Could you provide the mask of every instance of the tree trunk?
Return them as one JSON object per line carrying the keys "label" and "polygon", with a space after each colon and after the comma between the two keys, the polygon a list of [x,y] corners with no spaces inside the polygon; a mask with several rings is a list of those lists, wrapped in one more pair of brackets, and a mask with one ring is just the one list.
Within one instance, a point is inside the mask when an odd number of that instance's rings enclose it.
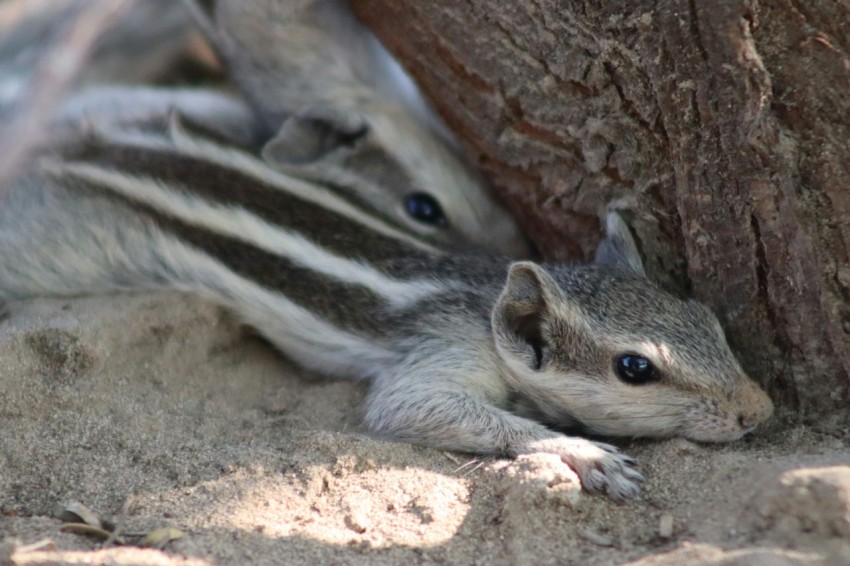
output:
{"label": "tree trunk", "polygon": [[664,285],[696,297],[716,309],[747,371],[767,386],[776,401],[812,421],[846,406],[850,381],[850,36],[850,5],[847,0],[660,0],[539,0],[458,2],[451,0],[354,0],[355,12],[405,64],[547,258],[590,257],[599,234],[598,213],[610,202],[624,210],[639,239],[650,274]]}

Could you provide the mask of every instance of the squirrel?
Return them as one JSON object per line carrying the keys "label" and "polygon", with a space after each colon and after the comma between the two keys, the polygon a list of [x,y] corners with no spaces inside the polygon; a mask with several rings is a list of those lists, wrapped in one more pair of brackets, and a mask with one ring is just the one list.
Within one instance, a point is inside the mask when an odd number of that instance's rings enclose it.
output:
{"label": "squirrel", "polygon": [[344,0],[184,0],[225,64],[230,76],[268,129],[268,137],[261,151],[266,161],[281,170],[323,184],[331,184],[384,215],[400,219],[407,228],[449,246],[464,241],[516,257],[528,257],[529,248],[511,217],[489,194],[481,177],[464,160],[454,139],[424,99],[410,77],[366,28],[355,19]]}
{"label": "squirrel", "polygon": [[[234,142],[248,146],[285,174],[325,185],[329,184],[407,228],[445,246],[455,248],[473,245],[519,257],[529,256],[529,246],[511,216],[498,203],[476,171],[466,161],[452,137],[429,108],[411,80],[374,37],[355,20],[341,0],[310,2],[251,0],[230,3],[148,0],[133,4],[107,32],[77,81],[83,90],[59,114],[65,126],[97,121],[128,134],[131,126],[167,129],[168,108],[172,106],[222,135],[235,135]],[[165,75],[168,62],[176,60],[196,19],[221,56],[240,93],[236,94],[212,86],[201,89],[163,88],[134,84],[155,71]],[[40,52],[39,33],[66,24],[73,10],[46,7],[0,40],[0,105],[14,102],[3,98],[7,92],[25,96],[26,79]],[[138,50],[146,35],[158,48]]]}
{"label": "squirrel", "polygon": [[11,191],[0,210],[0,302],[44,295],[65,296],[133,290],[175,289],[207,297],[227,307],[297,363],[330,376],[371,380],[363,420],[375,435],[442,449],[510,457],[532,453],[553,453],[576,472],[584,489],[622,501],[638,496],[642,479],[634,460],[611,445],[560,432],[569,428],[614,437],[682,437],[703,442],[731,442],[751,432],[773,413],[770,398],[745,374],[729,347],[717,318],[705,305],[666,293],[647,278],[634,241],[621,216],[611,211],[605,218],[606,235],[592,265],[516,261],[497,253],[448,251],[327,187],[319,192],[280,181],[281,172],[258,156],[198,128],[175,112],[168,123],[172,144],[149,143],[149,138],[100,138],[97,132],[56,140]]}

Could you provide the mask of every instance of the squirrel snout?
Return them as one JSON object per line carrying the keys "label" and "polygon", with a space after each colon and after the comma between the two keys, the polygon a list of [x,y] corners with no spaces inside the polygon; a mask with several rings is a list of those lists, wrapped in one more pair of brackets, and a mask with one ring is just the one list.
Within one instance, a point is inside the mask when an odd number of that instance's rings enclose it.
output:
{"label": "squirrel snout", "polygon": [[757,426],[759,424],[765,420],[754,414],[743,413],[738,414],[738,421],[739,425],[744,431],[746,433],[752,432]]}
{"label": "squirrel snout", "polygon": [[750,432],[760,424],[769,419],[773,412],[773,404],[768,395],[756,384],[753,383],[743,391],[740,399],[741,405],[738,414],[738,422],[741,428],[746,432]]}

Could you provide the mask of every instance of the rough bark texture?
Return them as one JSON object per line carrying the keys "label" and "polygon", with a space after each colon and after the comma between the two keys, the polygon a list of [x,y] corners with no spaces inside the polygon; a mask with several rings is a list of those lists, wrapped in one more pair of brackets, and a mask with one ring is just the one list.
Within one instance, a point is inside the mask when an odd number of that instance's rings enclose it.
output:
{"label": "rough bark texture", "polygon": [[850,28],[850,3],[846,0],[659,0],[539,0],[458,2],[451,0],[355,0],[355,12],[405,64],[519,218],[544,255],[551,258],[589,257],[599,234],[597,215],[610,202],[627,211],[653,276],[667,286],[696,296],[718,312],[748,372],[767,385],[776,401],[812,421],[846,408],[850,378]]}

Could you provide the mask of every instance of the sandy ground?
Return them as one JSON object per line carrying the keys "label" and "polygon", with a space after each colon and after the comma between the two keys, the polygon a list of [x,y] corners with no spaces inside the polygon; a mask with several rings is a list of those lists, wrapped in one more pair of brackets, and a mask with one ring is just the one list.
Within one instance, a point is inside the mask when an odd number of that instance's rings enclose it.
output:
{"label": "sandy ground", "polygon": [[[366,384],[330,381],[305,375],[210,304],[178,295],[145,295],[72,300],[45,300],[9,305],[0,316],[0,564],[458,564],[809,565],[850,564],[850,433],[839,425],[772,427],[747,441],[725,446],[703,446],[681,440],[623,443],[648,478],[641,500],[623,506],[580,492],[573,472],[543,455],[513,461],[479,458],[372,439],[361,430],[358,415]],[[160,550],[122,545],[60,530],[56,511],[76,501],[116,524],[123,541],[136,542],[135,534],[172,526],[185,534]]]}

